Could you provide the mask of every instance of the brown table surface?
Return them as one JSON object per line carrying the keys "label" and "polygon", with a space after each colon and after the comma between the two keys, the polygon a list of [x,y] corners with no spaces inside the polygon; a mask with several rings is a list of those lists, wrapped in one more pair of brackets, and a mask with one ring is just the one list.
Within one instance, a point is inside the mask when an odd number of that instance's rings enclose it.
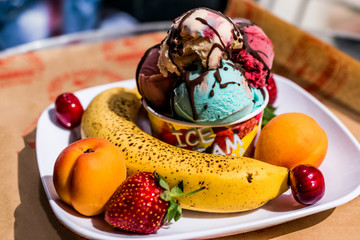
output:
{"label": "brown table surface", "polygon": [[[136,67],[141,57],[147,48],[161,41],[164,36],[164,32],[155,32],[130,36],[94,43],[79,43],[11,55],[0,59],[0,110],[1,114],[0,123],[0,160],[1,164],[0,173],[0,235],[2,239],[83,239],[62,225],[52,212],[40,179],[37,163],[35,147],[37,120],[43,110],[52,103],[57,95],[65,91],[74,91],[92,86],[134,78]],[[223,237],[223,239],[359,239],[360,207],[360,197],[353,200],[341,206],[275,226],[247,233],[231,236]],[[345,111],[342,106],[315,92],[314,94],[340,119],[356,138],[360,142],[360,125],[359,114],[353,111]]]}

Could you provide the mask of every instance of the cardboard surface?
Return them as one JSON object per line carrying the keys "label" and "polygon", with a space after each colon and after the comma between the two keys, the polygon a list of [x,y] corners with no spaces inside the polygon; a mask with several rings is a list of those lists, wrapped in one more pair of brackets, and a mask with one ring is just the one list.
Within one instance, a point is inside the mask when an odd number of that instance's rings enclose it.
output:
{"label": "cardboard surface", "polygon": [[[160,42],[166,34],[159,32],[127,37],[94,44],[79,44],[16,55],[0,59],[0,149],[0,193],[0,236],[5,239],[83,239],[63,226],[52,213],[40,180],[36,161],[35,142],[35,135],[37,120],[43,110],[62,92],[71,92],[91,86],[134,78],[137,64],[146,49]],[[247,17],[257,22],[274,41],[276,54],[274,71],[299,83],[321,100],[349,129],[360,142],[360,118],[359,113],[360,99],[360,70],[358,62],[327,45],[323,47],[322,43],[309,38],[297,29],[286,25],[250,2],[233,0],[229,4],[227,12],[229,16]],[[358,197],[345,205],[280,225],[244,234],[225,237],[221,239],[357,239],[360,211],[360,198]],[[311,53],[339,66],[337,71],[329,75],[320,75],[314,79],[310,73],[323,66],[308,66],[315,59],[308,54],[309,46],[316,46],[318,51]],[[290,47],[302,48],[299,54],[304,58],[292,59],[288,58],[295,53],[287,51],[286,46],[281,47],[281,34],[291,34],[307,40],[306,46],[296,43],[289,43]],[[271,21],[281,26],[275,30],[265,24]],[[348,66],[346,71],[339,73],[344,65]],[[341,86],[338,94],[334,86]],[[298,69],[294,73],[291,69]],[[350,103],[347,99],[354,99]]]}

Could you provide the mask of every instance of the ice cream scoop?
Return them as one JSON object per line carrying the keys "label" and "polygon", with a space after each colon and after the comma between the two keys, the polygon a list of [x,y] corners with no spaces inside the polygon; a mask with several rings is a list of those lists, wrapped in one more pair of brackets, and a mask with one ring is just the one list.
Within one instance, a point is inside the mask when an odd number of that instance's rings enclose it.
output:
{"label": "ice cream scoop", "polygon": [[136,76],[137,85],[139,92],[148,102],[153,108],[165,113],[169,113],[170,109],[170,102],[172,87],[177,80],[177,76],[173,74],[168,74],[167,78],[161,74],[157,65],[159,57],[159,45],[157,45],[147,50],[142,59],[138,65]]}
{"label": "ice cream scoop", "polygon": [[237,54],[234,54],[234,61],[242,64],[245,70],[245,76],[249,82],[249,85],[253,87],[260,88],[265,87],[271,70],[274,57],[274,53],[273,46],[271,41],[266,35],[261,28],[252,22],[246,19],[237,18],[233,20],[236,24],[240,30],[243,36],[243,40],[244,46]]}
{"label": "ice cream scoop", "polygon": [[158,64],[161,73],[166,76],[170,73],[174,73],[180,76],[185,71],[195,63],[200,62],[204,68],[211,69],[215,69],[220,66],[221,59],[229,59],[231,56],[232,49],[241,49],[242,45],[242,37],[239,30],[235,25],[233,21],[221,13],[205,8],[196,8],[185,13],[175,20],[167,36],[162,43],[160,49],[160,56]]}
{"label": "ice cream scoop", "polygon": [[178,118],[197,123],[206,125],[217,124],[225,124],[233,122],[240,119],[254,110],[254,95],[256,95],[256,106],[260,106],[264,101],[263,97],[259,90],[255,89],[250,89],[245,78],[240,71],[241,67],[239,64],[235,64],[229,60],[222,60],[220,68],[205,71],[200,67],[196,70],[188,73],[187,81],[181,83],[174,91],[173,104],[175,113]]}

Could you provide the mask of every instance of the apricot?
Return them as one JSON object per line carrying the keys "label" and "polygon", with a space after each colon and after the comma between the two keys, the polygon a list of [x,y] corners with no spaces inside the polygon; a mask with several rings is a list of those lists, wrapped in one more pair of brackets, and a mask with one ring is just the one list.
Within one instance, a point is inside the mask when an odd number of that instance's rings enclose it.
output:
{"label": "apricot", "polygon": [[268,122],[261,131],[255,148],[254,158],[265,162],[291,169],[300,164],[308,164],[318,168],[321,165],[326,155],[328,146],[328,139],[326,133],[314,119],[304,113],[291,112],[278,115]]}
{"label": "apricot", "polygon": [[80,140],[69,145],[60,153],[55,162],[53,174],[53,181],[55,189],[61,200],[70,205],[81,214],[87,216],[93,216],[104,212],[105,205],[112,195],[126,178],[126,170],[125,161],[123,156],[115,145],[102,138],[93,137]]}

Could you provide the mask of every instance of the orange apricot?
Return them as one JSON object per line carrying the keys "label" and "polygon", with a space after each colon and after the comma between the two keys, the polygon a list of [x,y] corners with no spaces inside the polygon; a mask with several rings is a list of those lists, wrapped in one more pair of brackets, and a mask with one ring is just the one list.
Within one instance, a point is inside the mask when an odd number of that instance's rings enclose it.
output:
{"label": "orange apricot", "polygon": [[126,177],[126,168],[124,158],[116,146],[104,139],[95,137],[80,140],[71,144],[60,153],[54,165],[53,178],[53,182],[56,190],[61,200],[70,205],[81,214],[88,216],[93,216],[103,212],[107,202]]}
{"label": "orange apricot", "polygon": [[254,158],[265,162],[291,169],[296,166],[302,164],[309,164],[315,167],[319,167],[325,158],[328,146],[328,139],[326,133],[314,119],[303,113],[292,112],[278,115],[268,122],[261,131],[255,149]]}

